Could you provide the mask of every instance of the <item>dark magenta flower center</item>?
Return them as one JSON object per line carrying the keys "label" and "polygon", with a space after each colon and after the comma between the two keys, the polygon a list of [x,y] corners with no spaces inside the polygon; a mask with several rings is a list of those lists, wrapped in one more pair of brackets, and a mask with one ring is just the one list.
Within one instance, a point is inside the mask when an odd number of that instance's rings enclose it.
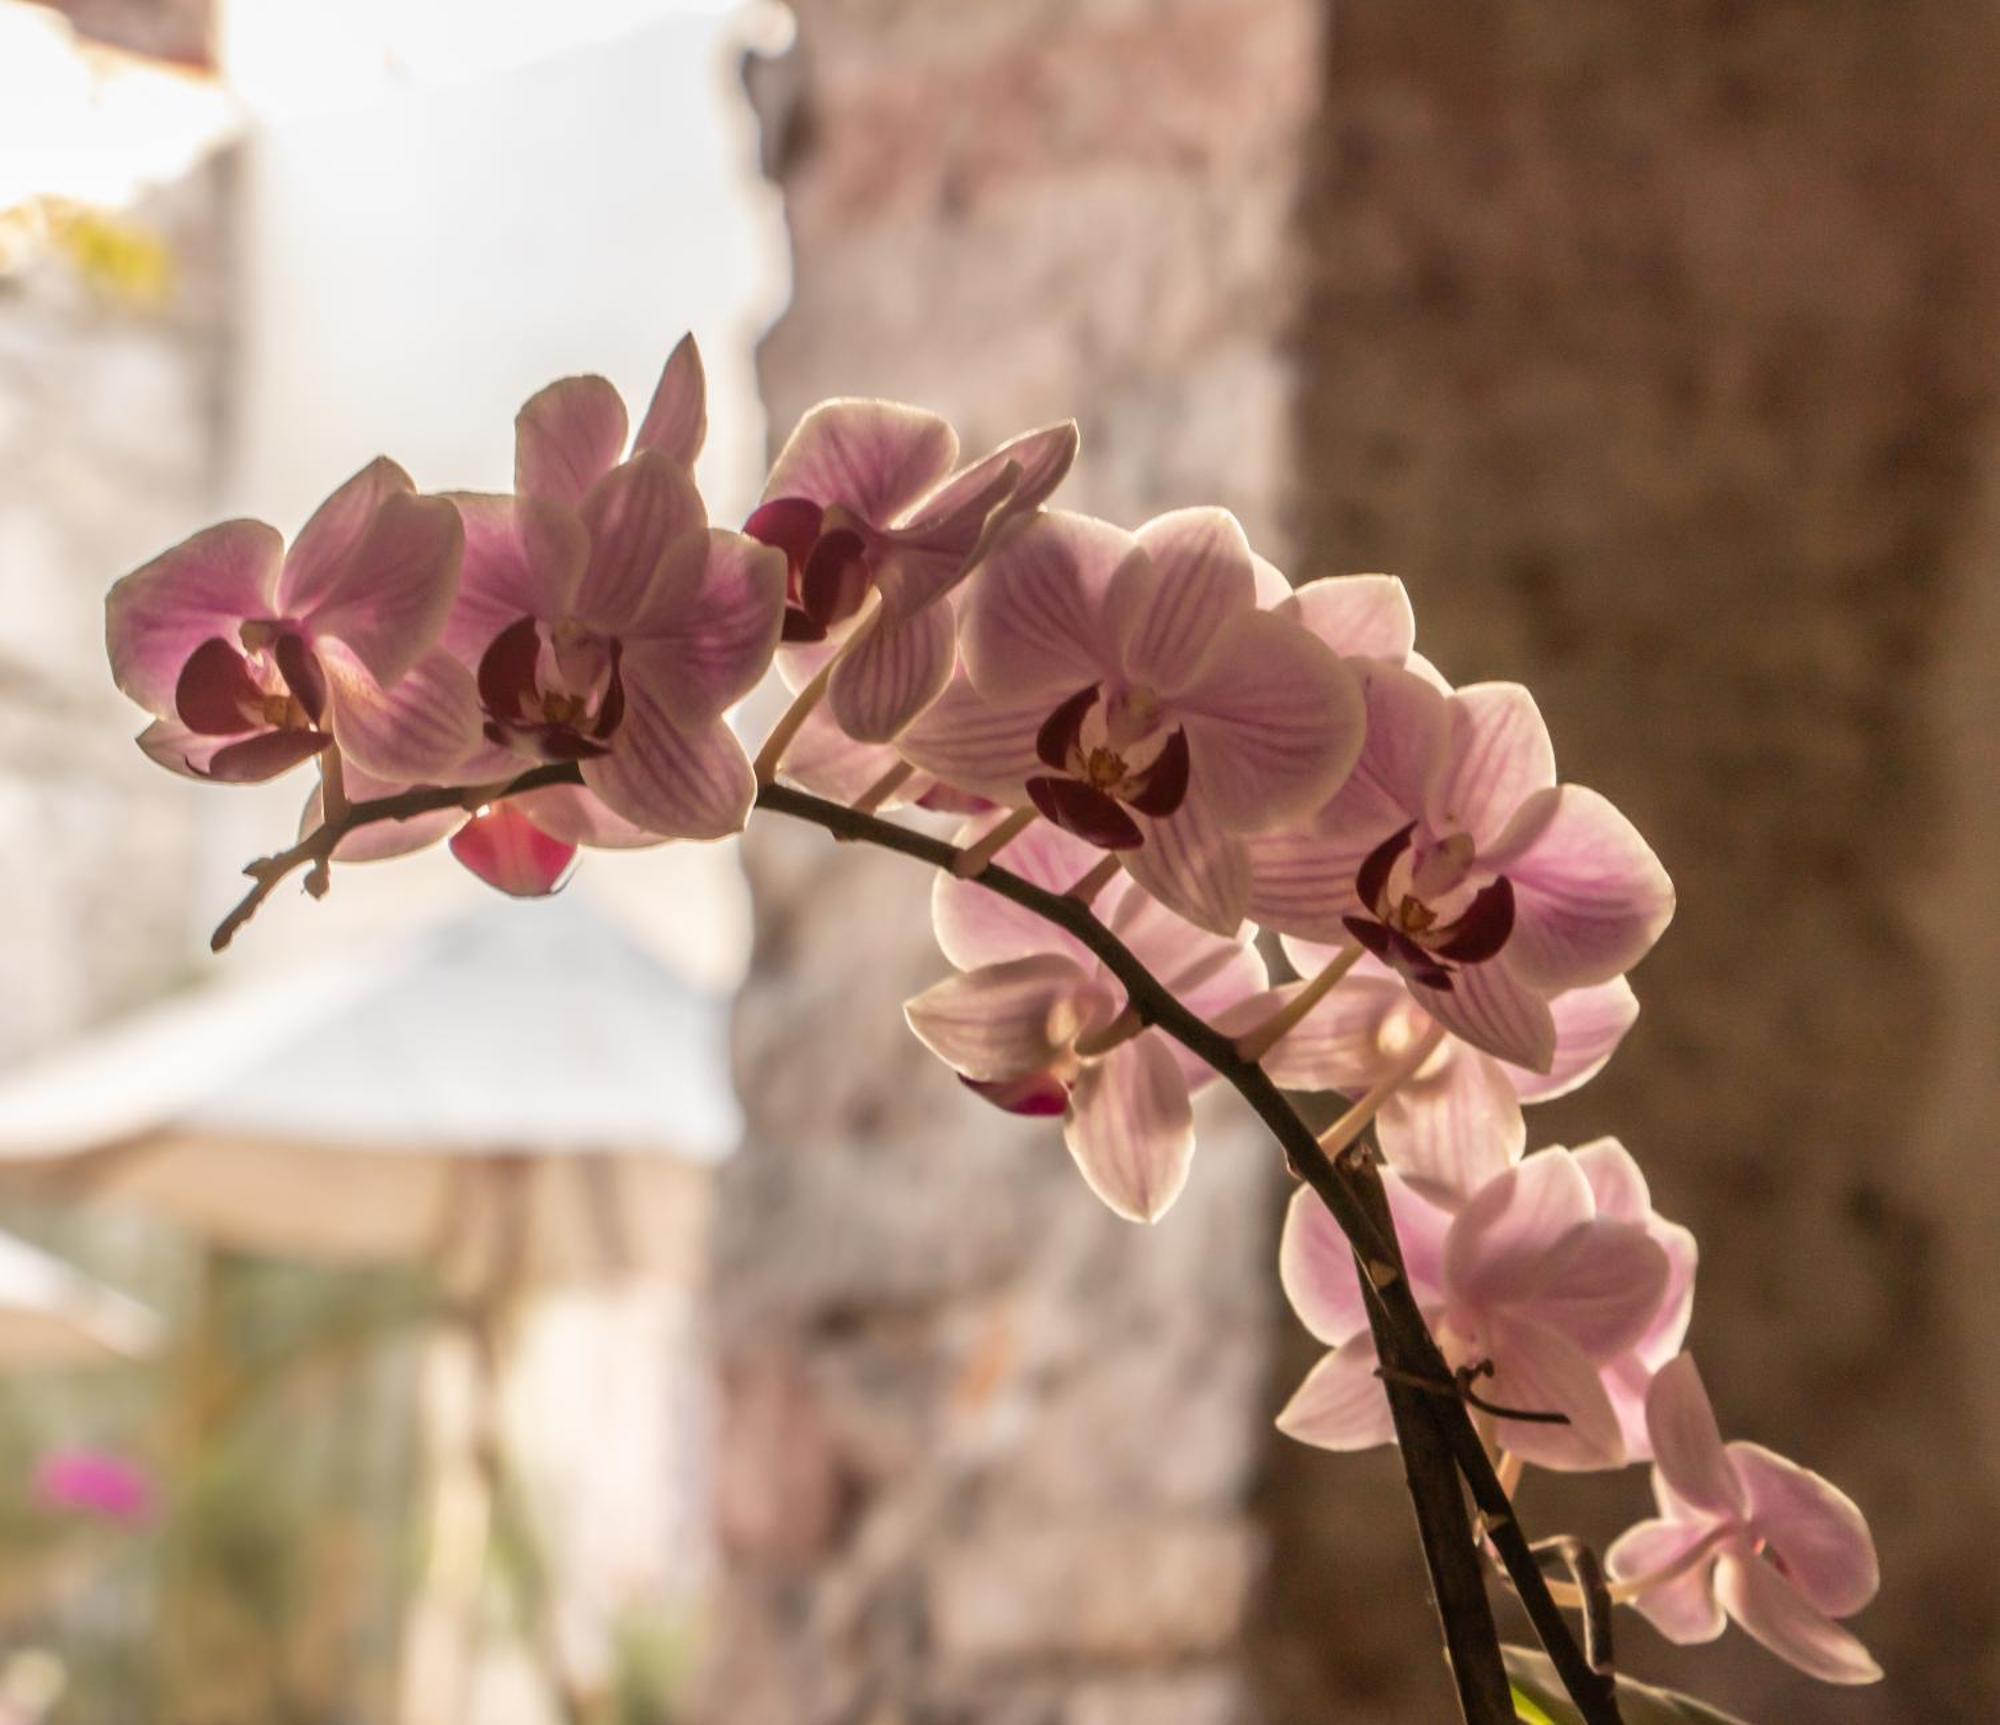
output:
{"label": "dark magenta flower center", "polygon": [[1028,793],[1045,819],[1103,849],[1134,849],[1143,844],[1143,833],[1127,809],[1158,819],[1172,815],[1187,797],[1190,753],[1183,727],[1168,728],[1156,697],[1146,688],[1121,688],[1105,700],[1101,685],[1090,685],[1063,701],[1042,724],[1036,738],[1037,757],[1054,772],[1027,780]]}
{"label": "dark magenta flower center", "polygon": [[600,636],[568,620],[550,626],[529,615],[504,629],[483,654],[477,672],[478,690],[487,715],[485,730],[488,739],[549,762],[576,761],[604,755],[626,711],[621,668],[622,644],[617,638]]}
{"label": "dark magenta flower center", "polygon": [[1416,848],[1414,822],[1398,830],[1371,852],[1356,872],[1356,892],[1367,914],[1343,918],[1344,926],[1363,947],[1413,982],[1449,992],[1455,967],[1484,962],[1500,953],[1514,927],[1515,907],[1513,884],[1504,874],[1474,890],[1467,879],[1475,853],[1469,835],[1460,834]]}
{"label": "dark magenta flower center", "polygon": [[865,542],[861,534],[835,520],[830,522],[823,506],[802,498],[777,498],[756,509],[745,524],[745,535],[785,552],[788,567],[787,600],[782,623],[782,640],[801,644],[825,640],[831,630],[857,613],[865,599],[872,579]]}

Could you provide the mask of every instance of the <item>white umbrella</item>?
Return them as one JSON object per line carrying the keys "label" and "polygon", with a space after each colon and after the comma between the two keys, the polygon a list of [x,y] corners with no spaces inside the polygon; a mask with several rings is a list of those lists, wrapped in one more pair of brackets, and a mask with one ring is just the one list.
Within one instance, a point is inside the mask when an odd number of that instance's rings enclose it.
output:
{"label": "white umbrella", "polygon": [[694,990],[574,894],[533,905],[499,904],[372,949],[285,973],[194,992],[92,1036],[71,1053],[0,1081],[0,1174],[130,1198],[229,1245],[319,1260],[427,1259],[520,1284],[634,1269],[687,1278],[698,1264],[709,1169],[735,1146],[741,1117],[728,1080],[725,1003]]}
{"label": "white umbrella", "polygon": [[10,1234],[0,1233],[0,1362],[11,1368],[55,1367],[146,1355],[157,1346],[162,1331],[158,1318],[149,1308],[84,1274],[69,1263]]}

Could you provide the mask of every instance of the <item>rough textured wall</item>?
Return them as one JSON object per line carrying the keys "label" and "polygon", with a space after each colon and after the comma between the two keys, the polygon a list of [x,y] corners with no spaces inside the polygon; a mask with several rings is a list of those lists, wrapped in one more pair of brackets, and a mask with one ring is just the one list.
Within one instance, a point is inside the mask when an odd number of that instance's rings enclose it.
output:
{"label": "rough textured wall", "polygon": [[[728,1563],[709,1716],[735,1725],[995,1720],[1096,1725],[1224,1725],[1246,1709],[1236,1638],[1263,1555],[1246,1503],[1268,1409],[1272,1239],[1279,1196],[1274,1156],[1231,1115],[1210,1113],[1191,1191],[1155,1231],[1118,1223],[1084,1191],[1055,1133],[975,1104],[907,1036],[899,1002],[943,973],[926,928],[927,881],[899,861],[835,848],[818,833],[761,826],[749,846],[761,934],[737,1036],[751,1142],[725,1177],[717,1267],[726,1401],[719,1480]],[[762,355],[767,402],[780,430],[817,397],[847,391],[903,396],[952,413],[973,450],[1038,421],[1075,414],[1086,452],[1066,499],[1132,524],[1168,504],[1205,498],[1235,506],[1270,549],[1287,478],[1290,395],[1283,339],[1295,314],[1289,226],[1314,88],[1316,7],[1300,0],[1167,4],[807,0],[798,59],[754,79],[795,242],[796,300]]]}
{"label": "rough textured wall", "polygon": [[[1996,330],[1993,76],[2000,12],[1962,3],[1418,5],[1352,0],[1340,6],[1306,221],[1315,270],[1306,328],[1301,527],[1315,567],[1396,569],[1412,580],[1426,645],[1456,677],[1523,676],[1538,690],[1567,774],[1610,792],[1653,838],[1681,888],[1679,920],[1636,980],[1646,1010],[1624,1053],[1584,1096],[1541,1113],[1545,1140],[1620,1132],[1648,1166],[1661,1208],[1695,1226],[1705,1252],[1693,1337],[1729,1428],[1824,1468],[1872,1512],[1884,1551],[1885,1599],[1861,1624],[1892,1677],[1867,1695],[1817,1691],[1742,1639],[1679,1655],[1635,1622],[1622,1639],[1629,1663],[1706,1690],[1752,1719],[1988,1721],[2000,1710],[2000,1608],[1990,1555],[2000,1531],[1993,1269],[2000,1201],[1989,1112],[2000,1018],[1993,994],[1996,626],[1992,395]],[[1420,1647],[1379,1664],[1377,1718],[1429,1719]],[[1284,1529],[1331,1525],[1347,1488],[1274,1455],[1290,1486]],[[1283,1644],[1300,1681],[1326,1671],[1296,1620]]]}

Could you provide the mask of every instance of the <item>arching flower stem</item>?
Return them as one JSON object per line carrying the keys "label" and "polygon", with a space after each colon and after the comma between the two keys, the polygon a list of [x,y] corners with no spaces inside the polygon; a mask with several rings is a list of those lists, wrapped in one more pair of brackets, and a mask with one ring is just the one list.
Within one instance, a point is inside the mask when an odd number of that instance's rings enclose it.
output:
{"label": "arching flower stem", "polygon": [[[1410,1290],[1393,1235],[1386,1239],[1374,1213],[1381,1208],[1380,1180],[1372,1169],[1329,1154],[1261,1065],[1241,1059],[1234,1039],[1193,1014],[1084,904],[989,864],[974,873],[979,884],[1077,938],[1123,986],[1136,1015],[1206,1063],[1245,1100],[1278,1141],[1291,1171],[1314,1189],[1368,1270],[1362,1277],[1383,1355],[1405,1371],[1443,1381],[1452,1374]],[[1585,1725],[1623,1725],[1612,1684],[1590,1666],[1520,1525],[1478,1430],[1461,1402],[1413,1392],[1427,1437],[1434,1436],[1486,1522],[1487,1536]],[[248,865],[254,886],[211,941],[219,949],[281,881],[300,868],[329,857],[342,839],[359,827],[465,806],[465,788],[423,787],[351,805],[345,822],[325,824],[287,850]],[[948,842],[787,786],[766,783],[757,793],[758,808],[817,825],[835,837],[863,841],[937,868],[955,868],[964,854]],[[1427,1562],[1454,1582],[1448,1598],[1470,1601],[1478,1594],[1478,1556],[1471,1540],[1446,1537],[1447,1524],[1420,1516]],[[549,786],[581,783],[575,763],[535,767],[482,799],[490,802]],[[1455,1658],[1461,1706],[1470,1725],[1511,1725],[1512,1706],[1496,1712]],[[1466,1640],[1456,1606],[1441,1607],[1449,1640]],[[1497,1641],[1482,1627],[1469,1640],[1497,1651]],[[1410,1061],[1413,1073],[1428,1055]]]}

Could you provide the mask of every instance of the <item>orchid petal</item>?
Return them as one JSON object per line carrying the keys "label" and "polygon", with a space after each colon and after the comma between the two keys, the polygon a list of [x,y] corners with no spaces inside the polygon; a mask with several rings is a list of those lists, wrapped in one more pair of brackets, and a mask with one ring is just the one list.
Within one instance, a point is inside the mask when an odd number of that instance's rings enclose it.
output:
{"label": "orchid petal", "polygon": [[1220,508],[1190,508],[1157,517],[1140,528],[1135,537],[1147,556],[1129,559],[1118,571],[1105,598],[1105,621],[1120,645],[1120,668],[1131,681],[1170,697],[1188,685],[1222,630],[1237,616],[1256,608],[1249,544],[1235,516]]}
{"label": "orchid petal", "polygon": [[1131,1221],[1154,1222],[1166,1212],[1185,1185],[1195,1147],[1192,1103],[1180,1068],[1161,1034],[1149,1031],[1084,1067],[1073,1090],[1064,1139],[1091,1189],[1117,1214]]}
{"label": "orchid petal", "polygon": [[1003,444],[978,461],[960,469],[921,502],[912,513],[911,528],[920,533],[950,519],[989,488],[1010,465],[1016,470],[1007,499],[1008,513],[1030,511],[1043,503],[1069,473],[1078,449],[1078,430],[1074,421],[1066,421],[1024,433]]}
{"label": "orchid petal", "polygon": [[1571,990],[1549,1003],[1557,1041],[1551,1068],[1546,1075],[1515,1067],[1507,1067],[1508,1076],[1521,1102],[1540,1102],[1570,1093],[1600,1071],[1635,1022],[1639,1011],[1637,997],[1621,976],[1603,984]]}
{"label": "orchid petal", "polygon": [[1320,1198],[1309,1186],[1296,1187],[1287,1206],[1279,1247],[1279,1281],[1294,1312],[1314,1338],[1337,1348],[1369,1330],[1369,1319],[1354,1254],[1346,1238]]}
{"label": "orchid petal", "polygon": [[[458,589],[465,536],[457,509],[445,498],[392,491],[377,509],[355,549],[333,570],[312,601],[308,617],[314,637],[341,641],[381,684],[393,684],[440,638]],[[302,594],[286,592],[292,566],[288,560],[279,595],[288,607],[301,604]]]}
{"label": "orchid petal", "polygon": [[582,762],[583,781],[621,817],[661,837],[703,840],[720,838],[742,830],[754,802],[756,785],[748,760],[728,725],[719,719],[684,729],[669,717],[650,688],[637,683],[628,688],[626,712],[607,755]]}
{"label": "orchid petal", "polygon": [[1049,709],[1046,699],[1037,695],[1001,704],[982,698],[962,675],[953,678],[941,695],[896,740],[902,757],[951,787],[1010,805],[1026,804],[1026,781],[1041,772],[1034,741]]}
{"label": "orchid petal", "polygon": [[945,419],[924,410],[892,402],[851,398],[831,400],[814,407],[797,425],[772,467],[764,500],[796,496],[827,506],[841,506],[872,527],[887,527],[952,469],[957,453],[957,437]]}
{"label": "orchid petal", "polygon": [[956,621],[949,606],[930,606],[900,620],[885,614],[864,631],[833,671],[827,701],[844,732],[861,742],[883,742],[894,738],[938,698],[950,680],[956,657]]}
{"label": "orchid petal", "polygon": [[702,450],[707,428],[704,367],[692,333],[684,335],[669,355],[633,445],[633,451],[656,450],[681,466],[691,468]]}
{"label": "orchid petal", "polygon": [[1372,1336],[1362,1332],[1321,1359],[1304,1379],[1276,1420],[1277,1430],[1300,1442],[1331,1451],[1350,1452],[1387,1445],[1395,1440],[1394,1422],[1385,1386],[1377,1375],[1378,1359]]}
{"label": "orchid petal", "polygon": [[1274,613],[1251,610],[1236,616],[1214,639],[1194,680],[1175,699],[1175,710],[1187,727],[1194,760],[1195,794],[1208,801],[1222,825],[1241,832],[1267,830],[1303,816],[1327,800],[1353,768],[1362,746],[1367,715],[1360,685],[1345,664],[1309,634]]}
{"label": "orchid petal", "polygon": [[1785,1575],[1811,1605],[1830,1616],[1845,1617],[1865,1607],[1879,1589],[1879,1561],[1865,1517],[1852,1500],[1825,1479],[1759,1445],[1739,1440],[1728,1445],[1728,1459],[1747,1494],[1754,1527],[1783,1561]]}
{"label": "orchid petal", "polygon": [[1533,1297],[1543,1284],[1546,1256],[1569,1231],[1592,1221],[1595,1206],[1586,1177],[1567,1154],[1551,1152],[1534,1156],[1500,1174],[1474,1194],[1454,1220],[1445,1248],[1446,1282],[1452,1304],[1486,1311]]}
{"label": "orchid petal", "polygon": [[[892,745],[856,743],[840,729],[823,704],[809,714],[784,757],[784,775],[815,794],[852,806],[872,791],[886,775],[902,766],[902,758]],[[909,774],[901,788],[872,805],[879,810],[893,809],[912,801],[933,782],[926,773]]]}
{"label": "orchid petal", "polygon": [[1148,892],[1185,919],[1213,933],[1234,936],[1246,915],[1251,885],[1249,859],[1243,840],[1219,828],[1206,805],[1190,797],[1171,818],[1142,822],[1143,845],[1121,855],[1127,872]]}
{"label": "orchid petal", "polygon": [[1500,1062],[1448,1039],[1443,1048],[1385,1102],[1376,1120],[1376,1133],[1384,1158],[1417,1187],[1453,1204],[1466,1199],[1520,1158],[1527,1142],[1519,1102]]}
{"label": "orchid petal", "polygon": [[1567,1424],[1494,1418],[1494,1431],[1501,1445],[1528,1463],[1560,1471],[1593,1471],[1621,1466],[1626,1458],[1618,1420],[1592,1360],[1566,1336],[1541,1324],[1513,1319],[1492,1326],[1489,1337],[1494,1371],[1480,1387],[1481,1398],[1497,1406],[1524,1411],[1562,1413]]}
{"label": "orchid petal", "polygon": [[1512,966],[1529,985],[1549,994],[1605,981],[1633,967],[1650,949],[1672,917],[1676,895],[1664,868],[1631,823],[1598,793],[1576,785],[1542,790],[1530,797],[1482,865],[1503,871],[1514,882],[1517,916],[1507,952]]}
{"label": "orchid petal", "polygon": [[394,496],[414,493],[414,482],[397,463],[380,456],[353,475],[323,501],[293,540],[275,593],[278,615],[302,617],[339,593],[359,555],[382,505]]}
{"label": "orchid petal", "polygon": [[785,564],[781,553],[741,534],[711,528],[679,539],[661,563],[657,584],[627,639],[627,679],[649,680],[659,701],[678,723],[692,727],[714,718],[758,685],[773,661],[784,607]]}
{"label": "orchid petal", "polygon": [[516,795],[508,800],[551,838],[574,845],[623,850],[649,848],[665,842],[662,836],[640,827],[613,812],[600,798],[581,786],[555,785]]}
{"label": "orchid petal", "polygon": [[1065,955],[1043,953],[951,976],[905,1003],[904,1015],[912,1030],[929,1049],[962,1076],[980,1082],[1004,1082],[1046,1070],[1066,1054],[1077,1036],[1108,1021],[1116,1007],[1101,991],[1092,989],[1084,971]]}
{"label": "orchid petal", "polygon": [[600,376],[575,376],[556,381],[532,396],[516,416],[515,492],[575,507],[618,463],[626,441],[628,422],[625,407],[616,389]]}
{"label": "orchid petal", "polygon": [[1556,1044],[1555,1022],[1547,1001],[1521,984],[1512,974],[1504,957],[1452,972],[1449,990],[1412,984],[1412,993],[1425,1011],[1456,1036],[1500,1060],[1533,1073],[1549,1073],[1554,1063]]}
{"label": "orchid petal", "polygon": [[1117,662],[1117,641],[1106,614],[1113,578],[1128,559],[1143,556],[1131,534],[1083,515],[1050,511],[1016,522],[999,538],[965,601],[961,623],[961,650],[972,685],[991,700],[1006,703],[1045,693],[1063,697],[1102,678]]}
{"label": "orchid petal", "polygon": [[479,749],[482,740],[479,702],[472,676],[460,661],[439,647],[431,650],[397,683],[385,690],[354,657],[332,642],[321,650],[328,679],[332,729],[343,754],[379,780],[404,783],[450,783],[465,759]]}
{"label": "orchid petal", "polygon": [[[1712,1556],[1670,1582],[1644,1589],[1631,1602],[1668,1640],[1683,1645],[1707,1643],[1723,1634],[1727,1619],[1715,1597]],[[1671,1520],[1652,1520],[1636,1524],[1612,1544],[1605,1556],[1606,1569],[1614,1580],[1622,1582],[1661,1571],[1682,1561],[1709,1533],[1703,1525]]]}
{"label": "orchid petal", "polygon": [[1449,701],[1449,739],[1426,788],[1426,820],[1431,829],[1442,836],[1459,830],[1471,835],[1482,852],[1497,842],[1520,806],[1533,792],[1555,785],[1554,754],[1545,725],[1531,694],[1519,684],[1489,683],[1462,688]]}
{"label": "orchid petal", "polygon": [[1416,619],[1403,581],[1390,575],[1369,574],[1315,579],[1298,588],[1279,609],[1342,657],[1363,657],[1401,664],[1414,648]]}
{"label": "orchid petal", "polygon": [[663,455],[648,451],[610,470],[591,490],[578,509],[590,536],[590,556],[574,600],[578,619],[607,633],[620,634],[643,618],[657,578],[673,568],[680,575],[674,601],[680,601],[700,568],[700,537],[707,525],[704,507],[689,472]]}
{"label": "orchid petal", "polygon": [[1692,1357],[1684,1353],[1659,1368],[1646,1395],[1646,1420],[1649,1442],[1657,1472],[1684,1505],[1707,1516],[1730,1521],[1742,1517],[1749,1499],[1724,1446],[1710,1401]]}
{"label": "orchid petal", "polygon": [[542,832],[521,810],[503,801],[474,814],[452,837],[449,847],[454,857],[469,871],[491,887],[513,898],[550,897],[565,884],[577,859],[576,847]]}
{"label": "orchid petal", "polygon": [[1600,1219],[1571,1230],[1550,1248],[1541,1267],[1539,1286],[1516,1308],[1566,1336],[1595,1362],[1605,1362],[1638,1343],[1650,1327],[1669,1286],[1671,1270],[1664,1249],[1639,1225]]}
{"label": "orchid petal", "polygon": [[588,531],[572,509],[540,499],[485,494],[453,494],[450,499],[459,514],[466,541],[458,596],[443,633],[443,644],[468,663],[476,664],[498,635],[524,617],[557,618],[570,614],[589,553]]}
{"label": "orchid petal", "polygon": [[1797,1588],[1764,1561],[1732,1550],[1721,1555],[1716,1568],[1716,1596],[1726,1611],[1743,1629],[1773,1653],[1820,1681],[1837,1684],[1866,1684],[1880,1680],[1883,1671],[1857,1638],[1816,1609]]}
{"label": "orchid petal", "polygon": [[[1416,1016],[1406,1004],[1407,994],[1398,979],[1380,973],[1379,966],[1372,974],[1350,974],[1264,1056],[1262,1063],[1273,1080],[1285,1089],[1362,1092],[1385,1074],[1394,1060],[1382,1045],[1382,1032],[1391,1015],[1400,1012]],[[1308,977],[1320,967],[1286,943],[1287,957]],[[1303,983],[1280,990],[1282,998],[1294,997]]]}
{"label": "orchid petal", "polygon": [[[328,748],[333,739],[324,733],[299,729],[267,730],[237,739],[202,739],[211,746],[205,760],[190,754],[185,770],[196,776],[227,783],[259,783],[279,776]],[[148,737],[161,730],[158,724],[139,739],[150,755],[159,744],[148,745]]]}
{"label": "orchid petal", "polygon": [[[932,911],[936,937],[946,960],[962,971],[1042,954],[1062,953],[1083,970],[1096,962],[1076,938],[984,886],[941,870],[933,876]],[[1038,821],[999,851],[997,864],[1046,890],[1065,893],[1098,860],[1094,850],[1056,828]],[[1006,815],[999,813],[967,824],[954,841],[963,847],[974,843]]]}
{"label": "orchid petal", "polygon": [[283,558],[283,541],[275,529],[261,522],[235,519],[201,531],[115,583],[106,601],[107,646],[116,685],[132,700],[164,719],[175,716],[175,689],[185,663],[206,640],[219,637],[234,642],[243,621],[266,617],[275,609],[274,589]]}

